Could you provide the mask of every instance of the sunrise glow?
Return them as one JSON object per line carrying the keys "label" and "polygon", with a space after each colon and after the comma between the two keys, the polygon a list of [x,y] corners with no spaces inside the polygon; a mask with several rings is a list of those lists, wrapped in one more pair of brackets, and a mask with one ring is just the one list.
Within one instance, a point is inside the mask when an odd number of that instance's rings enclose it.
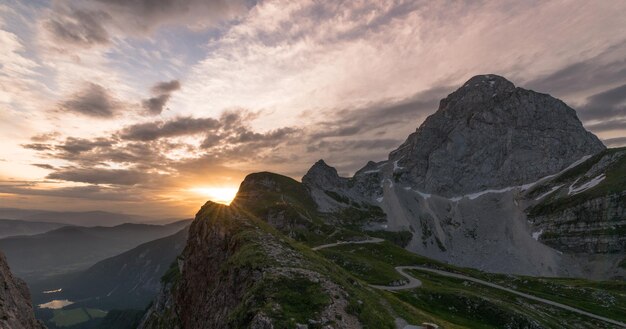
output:
{"label": "sunrise glow", "polygon": [[190,189],[190,191],[202,195],[206,197],[210,200],[214,202],[226,204],[230,204],[237,194],[238,188],[234,187],[196,187]]}

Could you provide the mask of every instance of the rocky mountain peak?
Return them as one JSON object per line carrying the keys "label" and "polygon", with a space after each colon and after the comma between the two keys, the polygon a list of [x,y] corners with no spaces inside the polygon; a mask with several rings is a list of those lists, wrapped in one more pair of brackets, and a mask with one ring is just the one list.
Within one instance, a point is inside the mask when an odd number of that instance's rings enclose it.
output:
{"label": "rocky mountain peak", "polygon": [[561,101],[548,95],[517,87],[505,78],[493,74],[473,76],[461,87],[440,102],[439,109],[425,120],[423,124],[397,149],[389,154],[389,162],[394,164],[394,177],[423,191],[448,196],[470,193],[492,188],[500,188],[528,183],[561,170],[585,155],[595,154],[605,148],[597,137],[584,129],[574,110]]}
{"label": "rocky mountain peak", "polygon": [[[458,89],[441,101],[439,109],[442,111],[447,111],[462,110],[466,112],[470,112],[479,110],[489,104],[495,103],[500,99],[508,97],[516,91],[516,86],[511,82],[505,78],[494,74],[487,74],[485,75],[478,75],[471,78]],[[459,103],[467,106],[457,107]]]}
{"label": "rocky mountain peak", "polygon": [[302,181],[305,185],[318,187],[329,188],[343,185],[346,178],[341,178],[338,174],[337,170],[333,167],[326,164],[324,160],[320,159],[309,169],[307,173],[303,176]]}

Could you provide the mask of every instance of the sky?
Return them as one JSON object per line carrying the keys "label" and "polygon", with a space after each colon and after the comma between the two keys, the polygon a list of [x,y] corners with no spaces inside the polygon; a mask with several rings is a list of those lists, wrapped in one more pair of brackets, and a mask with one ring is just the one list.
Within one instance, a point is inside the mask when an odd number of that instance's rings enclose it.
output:
{"label": "sky", "polygon": [[609,147],[626,146],[626,1],[360,1],[142,0],[22,1],[0,0],[0,207],[60,210],[103,210],[159,217],[189,217],[208,199],[229,199],[247,173],[269,170],[299,179],[315,161],[321,158],[348,177],[370,160],[381,161],[438,108],[439,101],[476,74],[499,74],[521,87],[551,94],[576,109],[581,122]]}

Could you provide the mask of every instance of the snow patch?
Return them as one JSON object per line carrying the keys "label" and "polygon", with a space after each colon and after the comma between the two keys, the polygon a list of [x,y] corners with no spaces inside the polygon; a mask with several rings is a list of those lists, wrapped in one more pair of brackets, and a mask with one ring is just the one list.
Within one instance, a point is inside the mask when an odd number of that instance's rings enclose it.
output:
{"label": "snow patch", "polygon": [[535,199],[537,201],[543,198],[559,189],[564,185],[557,185],[559,186],[554,186],[551,190],[539,196]]}
{"label": "snow patch", "polygon": [[579,179],[576,180],[573,184],[569,186],[568,193],[568,195],[574,195],[582,192],[592,188],[596,186],[606,178],[605,174],[599,174],[601,175],[597,176],[589,181],[577,187],[574,187],[576,183],[577,183]]}
{"label": "snow patch", "polygon": [[393,170],[395,173],[395,171],[400,169],[404,169],[404,167],[399,166],[398,163],[402,158],[401,156],[401,158],[395,161],[394,160],[393,166],[394,166]]}
{"label": "snow patch", "polygon": [[469,198],[467,199],[473,200],[483,195],[491,193],[503,193],[511,191],[515,189],[519,188],[519,186],[515,186],[511,187],[507,187],[502,189],[490,189],[470,194],[468,194],[461,196],[450,198],[449,200],[456,202],[459,201],[464,198]]}
{"label": "snow patch", "polygon": [[380,203],[382,203],[384,199],[382,196],[376,199],[376,201]]}
{"label": "snow patch", "polygon": [[543,233],[543,229],[541,229],[541,230],[537,232],[533,232],[532,234],[532,238],[538,241],[538,240]]}
{"label": "snow patch", "polygon": [[554,177],[558,176],[582,163],[591,157],[593,155],[586,155],[574,162],[564,169],[557,173],[543,177],[536,181],[531,183],[527,184],[521,186],[521,190],[524,191],[529,189],[535,185],[539,183]]}
{"label": "snow patch", "polygon": [[363,174],[369,174],[376,173],[380,172],[380,169],[376,169],[372,170],[368,170],[363,172]]}

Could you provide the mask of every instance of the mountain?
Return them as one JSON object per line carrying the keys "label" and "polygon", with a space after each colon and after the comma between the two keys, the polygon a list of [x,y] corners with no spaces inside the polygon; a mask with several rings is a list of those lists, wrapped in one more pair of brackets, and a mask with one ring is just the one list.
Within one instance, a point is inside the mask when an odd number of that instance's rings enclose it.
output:
{"label": "mountain", "polygon": [[13,276],[9,268],[4,255],[0,251],[0,328],[5,329],[37,329],[46,328],[43,324],[36,320],[34,315],[29,293],[28,288],[25,282]]}
{"label": "mountain", "polygon": [[0,218],[15,219],[34,222],[53,222],[79,226],[113,226],[128,223],[139,223],[154,222],[155,218],[141,216],[101,211],[67,212],[62,212],[12,208],[0,208]]}
{"label": "mountain", "polygon": [[[352,177],[340,177],[336,170],[320,159],[300,181],[265,171],[247,175],[230,207],[207,202],[193,221],[184,251],[163,278],[162,290],[142,319],[141,328],[406,328],[429,322],[447,328],[605,328],[626,327],[626,260],[624,250],[625,149],[606,149],[597,138],[585,130],[572,109],[548,95],[519,88],[500,76],[486,75],[474,77],[442,101],[439,108],[385,161],[368,163]],[[601,278],[608,281],[590,281],[584,278]]]}
{"label": "mountain", "polygon": [[19,220],[5,219],[0,219],[0,239],[11,236],[26,235],[33,235],[47,232],[68,225],[66,224],[50,222],[35,222]]}
{"label": "mountain", "polygon": [[[388,160],[376,163],[370,162],[350,178],[339,177],[335,169],[320,161],[313,166],[302,180],[321,211],[328,213],[344,211],[346,204],[359,203],[380,207],[385,215],[383,221],[363,223],[371,229],[412,232],[413,238],[406,248],[414,252],[456,265],[472,267],[495,272],[539,275],[605,278],[624,274],[619,265],[622,257],[619,252],[571,251],[543,243],[535,238],[543,225],[532,210],[536,202],[529,193],[540,185],[559,180],[560,175],[571,176],[577,165],[589,167],[596,155],[610,152],[616,160],[623,154],[618,150],[606,150],[597,138],[583,128],[573,109],[548,95],[516,87],[504,78],[493,75],[483,75],[472,78],[460,88],[441,101],[438,109],[400,147],[389,154]],[[586,211],[604,218],[600,205],[594,209],[587,207],[568,218],[583,223]],[[620,232],[624,220],[619,208],[605,224]],[[626,184],[614,183],[613,196],[602,194],[600,198],[619,198]],[[578,228],[580,234],[607,234]],[[613,174],[618,182],[624,182],[623,175]],[[579,184],[589,179],[581,177]],[[603,169],[596,168],[599,175]]]}
{"label": "mountain", "polygon": [[[172,235],[144,243],[130,250],[98,262],[84,271],[59,276],[31,286],[36,290],[34,300],[38,303],[48,302],[51,298],[56,299],[66,299],[75,301],[82,306],[108,310],[113,309],[144,309],[159,291],[161,283],[161,278],[182,251],[187,239],[188,225],[181,230]],[[42,291],[55,291],[61,290],[52,294],[43,294]]]}
{"label": "mountain", "polygon": [[181,230],[189,222],[182,221],[171,224],[165,225],[131,224],[124,224],[112,227],[83,227],[73,226],[63,227],[46,233],[29,236],[8,237],[0,240],[0,248],[5,254],[15,273],[31,283],[59,274],[67,273],[86,269],[99,261],[119,254],[129,250],[143,243],[171,235]]}
{"label": "mountain", "polygon": [[[309,207],[310,197],[301,193],[305,187],[294,179],[270,173],[256,173],[248,176],[241,185],[238,195],[230,206],[207,202],[198,213],[191,227],[185,249],[163,278],[161,292],[143,317],[139,328],[372,328],[410,328],[426,322],[449,328],[605,328],[626,327],[626,283],[622,281],[597,282],[580,279],[575,280],[492,274],[467,268],[460,268],[417,255],[382,239],[368,237],[369,231],[358,231],[351,216],[316,212]],[[325,233],[327,227],[319,221],[335,222],[332,231]],[[323,240],[335,242],[321,245]]]}
{"label": "mountain", "polygon": [[381,169],[393,173],[395,180],[413,187],[418,187],[424,192],[450,197],[472,193],[488,189],[497,189],[529,183],[551,174],[558,172],[584,156],[597,153],[606,149],[597,137],[584,129],[574,110],[561,101],[548,95],[517,87],[504,78],[496,75],[480,75],[472,78],[461,87],[441,101],[438,110],[432,115],[399,147],[390,153],[388,160]]}

